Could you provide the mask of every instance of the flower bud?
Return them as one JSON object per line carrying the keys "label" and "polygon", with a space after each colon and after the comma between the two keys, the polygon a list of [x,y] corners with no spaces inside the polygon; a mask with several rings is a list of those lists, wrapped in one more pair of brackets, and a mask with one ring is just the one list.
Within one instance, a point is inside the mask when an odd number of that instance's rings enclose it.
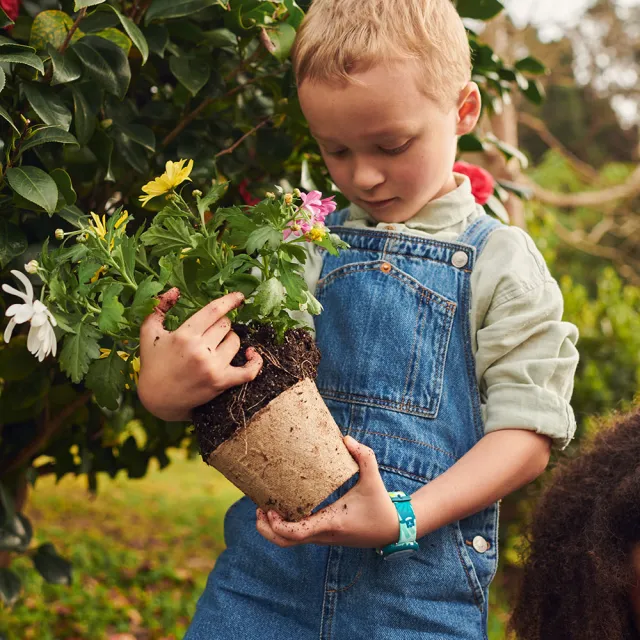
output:
{"label": "flower bud", "polygon": [[27,273],[32,274],[36,274],[39,266],[39,263],[35,260],[31,260],[30,262],[24,265],[24,268]]}
{"label": "flower bud", "polygon": [[289,193],[286,193],[284,196],[284,201],[286,205],[291,205],[293,201],[293,194]]}
{"label": "flower bud", "polygon": [[56,228],[54,235],[56,240],[63,240],[65,235],[64,231],[60,228],[58,228],[57,230]]}
{"label": "flower bud", "polygon": [[293,191],[293,196],[297,198],[299,198],[301,195],[301,191],[297,188],[296,187]]}
{"label": "flower bud", "polygon": [[76,242],[79,243],[83,243],[87,241],[88,237],[86,233],[82,233],[76,237]]}
{"label": "flower bud", "polygon": [[202,195],[202,191],[198,190],[200,189],[196,189],[192,191],[192,195],[195,197],[201,197]]}
{"label": "flower bud", "polygon": [[275,200],[276,198],[276,197],[275,193],[271,192],[266,192],[266,194],[265,194],[268,199]]}

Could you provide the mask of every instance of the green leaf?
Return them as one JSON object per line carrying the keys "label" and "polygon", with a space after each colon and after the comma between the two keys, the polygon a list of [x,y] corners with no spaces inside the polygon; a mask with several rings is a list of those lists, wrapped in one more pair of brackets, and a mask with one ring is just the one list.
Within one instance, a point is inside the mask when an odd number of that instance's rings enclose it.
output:
{"label": "green leaf", "polygon": [[13,20],[8,16],[4,10],[0,6],[0,28],[4,29],[5,28],[14,24],[15,24]]}
{"label": "green leaf", "polygon": [[147,155],[143,149],[120,131],[115,130],[113,136],[117,149],[117,154],[133,168],[138,173],[144,175],[148,174],[149,170]]}
{"label": "green leaf", "polygon": [[278,264],[278,268],[280,275],[280,279],[286,290],[287,296],[294,301],[301,303],[305,301],[304,291],[307,287],[304,279],[296,268],[292,264],[282,260],[280,260]]}
{"label": "green leaf", "polygon": [[5,568],[0,568],[0,599],[4,604],[5,606],[10,607],[18,601],[22,586],[20,578],[12,570]]}
{"label": "green leaf", "polygon": [[80,9],[101,4],[106,0],[75,0],[74,12],[80,11]]}
{"label": "green leaf", "polygon": [[301,264],[305,264],[307,259],[308,255],[304,248],[298,244],[288,243],[283,243],[280,247],[281,251],[289,256],[290,256],[289,261],[296,260]]}
{"label": "green leaf", "polygon": [[196,196],[197,206],[200,215],[202,215],[223,196],[228,187],[229,182],[223,182],[221,183],[215,183],[209,191],[204,197]]}
{"label": "green leaf", "polygon": [[31,67],[37,70],[44,75],[44,68],[42,60],[35,54],[35,49],[28,46],[4,42],[0,42],[0,62],[23,64]]}
{"label": "green leaf", "polygon": [[53,125],[40,128],[20,146],[20,154],[26,150],[39,145],[50,143],[71,144],[78,145],[76,138],[66,130],[57,126]]}
{"label": "green leaf", "polygon": [[485,138],[498,148],[508,160],[513,157],[517,158],[522,168],[523,169],[527,169],[529,164],[527,158],[519,149],[499,139],[492,133],[488,133]]}
{"label": "green leaf", "polygon": [[521,72],[530,74],[535,75],[540,75],[544,74],[548,71],[545,66],[542,62],[535,58],[530,56],[528,56],[519,60],[514,64],[515,68]]}
{"label": "green leaf", "polygon": [[81,145],[86,145],[91,139],[95,130],[96,124],[96,114],[93,109],[90,102],[84,94],[84,88],[77,85],[72,85],[71,88],[74,104],[74,121],[76,136]]}
{"label": "green leaf", "polygon": [[108,40],[120,48],[128,58],[132,43],[128,36],[117,29],[112,27],[110,27],[103,30],[91,33],[93,35]]}
{"label": "green leaf", "polygon": [[112,255],[122,274],[130,281],[135,282],[135,264],[136,258],[137,242],[134,237],[124,236],[116,247]]}
{"label": "green leaf", "polygon": [[294,0],[284,0],[284,4],[288,11],[289,15],[286,20],[288,24],[289,24],[297,30],[302,22],[304,18],[304,12],[297,4]]}
{"label": "green leaf", "polygon": [[76,333],[67,335],[64,340],[64,345],[60,354],[59,360],[61,369],[67,374],[74,383],[80,383],[87,372],[91,361],[99,358],[100,354],[99,346],[97,341],[101,336],[99,332],[90,324],[86,322],[80,322],[75,324],[73,328]]}
{"label": "green leaf", "polygon": [[72,119],[72,114],[58,95],[52,88],[41,84],[24,82],[21,86],[28,101],[33,109],[45,124],[52,125],[58,125],[67,132],[70,127]]}
{"label": "green leaf", "polygon": [[276,278],[273,277],[260,284],[256,291],[254,302],[259,308],[261,316],[275,315],[281,310],[285,300],[285,289],[281,282]]}
{"label": "green leaf", "polygon": [[140,239],[144,245],[153,247],[152,255],[162,255],[172,251],[179,250],[190,247],[195,249],[197,236],[191,233],[186,223],[182,220],[178,218],[166,218],[163,222],[163,227],[157,224],[152,226],[142,234]]}
{"label": "green leaf", "polygon": [[143,125],[115,122],[115,126],[121,131],[130,139],[150,151],[154,153],[156,145],[155,135],[151,129]]}
{"label": "green leaf", "polygon": [[304,293],[305,299],[306,309],[311,315],[317,315],[319,314],[324,310],[321,304],[307,289]]}
{"label": "green leaf", "polygon": [[15,125],[8,112],[4,108],[0,106],[0,117],[1,117],[8,122],[15,131],[16,133],[20,134],[19,130]]}
{"label": "green leaf", "polygon": [[158,304],[157,294],[163,289],[163,284],[154,280],[152,275],[139,284],[130,308],[130,315],[134,322],[140,322],[148,316]]}
{"label": "green leaf", "polygon": [[56,168],[49,173],[55,182],[58,188],[59,199],[56,207],[57,211],[65,207],[74,205],[77,199],[77,195],[73,187],[71,179],[68,173],[64,170],[60,168]]}
{"label": "green leaf", "polygon": [[80,284],[88,283],[93,276],[102,264],[91,257],[87,259],[80,262],[78,269],[78,280]]}
{"label": "green leaf", "polygon": [[144,35],[148,44],[150,51],[163,58],[165,49],[169,43],[169,34],[167,29],[164,25],[151,24],[146,27],[144,31]]}
{"label": "green leaf", "polygon": [[501,12],[504,8],[503,4],[497,0],[457,0],[456,6],[461,17],[482,20],[489,20]]}
{"label": "green leaf", "polygon": [[169,64],[171,71],[180,82],[194,96],[202,89],[209,79],[211,71],[209,65],[204,59],[193,56],[183,55],[179,57],[173,56],[170,59]]}
{"label": "green leaf", "polygon": [[145,15],[145,25],[153,20],[191,16],[199,11],[215,5],[219,4],[218,0],[153,0]]}
{"label": "green leaf", "polygon": [[95,132],[89,143],[89,147],[96,157],[100,165],[105,172],[105,180],[109,182],[114,182],[115,178],[112,172],[111,164],[114,145],[113,141],[109,135],[99,127]]}
{"label": "green leaf", "polygon": [[283,236],[281,232],[268,225],[267,226],[261,227],[252,232],[247,240],[246,247],[247,254],[251,254],[263,248],[265,244],[268,244],[269,248],[273,250],[277,249],[281,243]]}
{"label": "green leaf", "polygon": [[103,407],[112,410],[118,409],[120,396],[125,386],[127,378],[126,376],[127,364],[117,353],[115,349],[112,349],[108,357],[95,360],[91,363],[86,379],[86,384],[94,393],[98,404]]}
{"label": "green leaf", "polygon": [[98,325],[101,331],[113,333],[117,333],[124,322],[124,312],[125,308],[121,303],[118,298],[124,287],[120,284],[112,284],[102,293],[102,305],[101,312],[98,319]]}
{"label": "green leaf", "polygon": [[18,226],[11,223],[5,218],[0,218],[0,269],[6,267],[12,259],[23,254],[26,250],[28,246],[28,242],[26,236]]}
{"label": "green leaf", "polygon": [[4,513],[0,523],[0,551],[23,551],[27,549],[31,541],[33,533],[33,529],[29,520],[22,513],[16,513],[12,516],[8,514]]}
{"label": "green leaf", "polygon": [[16,193],[27,200],[36,204],[44,209],[51,215],[55,212],[58,196],[58,191],[55,181],[46,173],[42,170],[36,167],[26,166],[28,167],[14,167],[7,170],[6,175],[7,182]]}
{"label": "green leaf", "polygon": [[505,224],[510,224],[509,214],[504,206],[496,197],[492,195],[487,201],[484,206],[487,211],[493,214]]}
{"label": "green leaf", "polygon": [[460,152],[481,152],[485,150],[483,144],[478,137],[473,134],[466,134],[461,136],[458,140],[458,148]]}
{"label": "green leaf", "polygon": [[219,28],[204,32],[204,36],[206,37],[206,41],[209,46],[213,48],[226,48],[235,49],[238,44],[237,37],[229,30],[225,28]]}
{"label": "green leaf", "polygon": [[[68,14],[63,11],[55,10],[45,10],[37,14],[32,23],[29,42],[30,46],[39,51],[43,51],[48,50],[49,46],[56,51],[61,47],[74,23],[74,21]],[[71,39],[72,44],[83,37],[84,33],[78,28],[74,33]]]}
{"label": "green leaf", "polygon": [[536,105],[540,105],[544,102],[545,96],[545,92],[543,87],[541,83],[537,80],[530,80],[526,89],[522,90],[523,95],[531,102]]}
{"label": "green leaf", "polygon": [[6,75],[1,66],[0,68],[0,92],[3,90],[6,84]]}
{"label": "green leaf", "polygon": [[82,73],[82,65],[73,51],[68,49],[61,55],[56,48],[48,44],[47,51],[50,56],[53,67],[52,81],[50,85],[68,84],[81,77]]}
{"label": "green leaf", "polygon": [[32,558],[36,569],[48,583],[69,586],[72,581],[72,566],[70,562],[58,555],[51,543],[45,543],[39,547],[37,551]]}
{"label": "green leaf", "polygon": [[139,27],[129,18],[124,15],[112,5],[108,4],[104,4],[102,8],[107,8],[112,10],[116,14],[127,34],[133,43],[140,52],[143,60],[143,64],[145,64],[148,58],[149,52],[149,46],[145,37]]}
{"label": "green leaf", "polygon": [[[13,335],[10,342],[0,345],[0,377],[7,381],[17,381],[26,378],[39,366],[38,360],[27,350],[27,336],[23,334]],[[0,239],[3,234],[0,231]]]}
{"label": "green leaf", "polygon": [[57,212],[57,215],[63,219],[76,229],[85,229],[88,227],[87,216],[77,207],[72,205],[64,208]]}
{"label": "green leaf", "polygon": [[280,22],[274,30],[269,30],[268,33],[269,37],[275,46],[275,50],[271,54],[281,62],[283,62],[288,58],[294,41],[296,36],[296,32],[295,28],[286,22]]}
{"label": "green leaf", "polygon": [[131,78],[131,72],[127,57],[120,47],[103,38],[95,36],[86,36],[74,45],[73,49],[81,61],[86,71],[96,82],[99,86],[103,87],[106,91],[122,100],[127,92]]}

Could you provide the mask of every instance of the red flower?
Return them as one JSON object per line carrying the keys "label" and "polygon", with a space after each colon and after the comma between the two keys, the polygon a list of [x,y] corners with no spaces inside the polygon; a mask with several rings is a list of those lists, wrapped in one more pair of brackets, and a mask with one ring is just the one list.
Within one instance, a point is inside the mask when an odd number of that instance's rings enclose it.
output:
{"label": "red flower", "polygon": [[253,206],[259,203],[260,199],[253,196],[249,191],[247,187],[248,185],[248,181],[245,177],[240,183],[238,187],[238,191],[244,202],[248,205]]}
{"label": "red flower", "polygon": [[0,0],[0,5],[7,15],[11,20],[15,21],[18,16],[21,3],[21,0]]}
{"label": "red flower", "polygon": [[459,161],[454,164],[453,171],[465,175],[469,177],[471,184],[471,191],[477,203],[481,205],[485,204],[493,194],[495,182],[493,176],[487,171],[481,167],[464,162]]}

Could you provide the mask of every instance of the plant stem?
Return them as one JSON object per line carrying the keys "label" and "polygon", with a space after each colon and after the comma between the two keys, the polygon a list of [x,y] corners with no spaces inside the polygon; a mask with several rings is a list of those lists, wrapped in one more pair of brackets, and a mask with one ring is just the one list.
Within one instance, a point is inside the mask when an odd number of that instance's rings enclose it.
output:
{"label": "plant stem", "polygon": [[229,147],[218,152],[214,157],[217,158],[223,155],[232,153],[244,140],[255,133],[264,126],[274,117],[270,115],[264,119],[257,125],[250,130],[242,136],[233,144]]}
{"label": "plant stem", "polygon": [[80,11],[74,23],[69,30],[65,39],[59,49],[59,53],[64,53],[68,47],[75,32],[78,28],[80,23],[84,18],[86,16],[87,8],[85,7],[80,10]]}

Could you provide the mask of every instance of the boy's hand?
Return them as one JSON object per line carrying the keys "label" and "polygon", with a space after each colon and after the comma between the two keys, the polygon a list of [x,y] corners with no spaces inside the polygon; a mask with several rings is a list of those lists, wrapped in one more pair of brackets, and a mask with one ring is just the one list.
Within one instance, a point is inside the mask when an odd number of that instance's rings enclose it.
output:
{"label": "boy's hand", "polygon": [[310,543],[366,548],[380,547],[397,541],[399,537],[399,523],[397,511],[390,498],[381,478],[373,450],[359,443],[348,435],[343,441],[360,467],[360,476],[356,485],[339,500],[320,511],[296,523],[284,521],[274,510],[266,514],[261,509],[257,510],[257,528],[260,534],[270,541],[281,547],[287,547]]}
{"label": "boy's hand", "polygon": [[164,316],[179,298],[179,290],[173,289],[161,296],[161,302],[142,324],[140,335],[141,367],[139,377],[138,394],[143,405],[156,417],[169,421],[189,420],[192,408],[207,402],[229,388],[253,380],[258,374],[262,366],[262,359],[254,349],[246,349],[247,363],[241,367],[234,367],[229,364],[240,348],[240,339],[231,329],[231,322],[225,315],[244,301],[242,293],[232,293],[212,302],[196,313],[173,333],[164,329]]}

